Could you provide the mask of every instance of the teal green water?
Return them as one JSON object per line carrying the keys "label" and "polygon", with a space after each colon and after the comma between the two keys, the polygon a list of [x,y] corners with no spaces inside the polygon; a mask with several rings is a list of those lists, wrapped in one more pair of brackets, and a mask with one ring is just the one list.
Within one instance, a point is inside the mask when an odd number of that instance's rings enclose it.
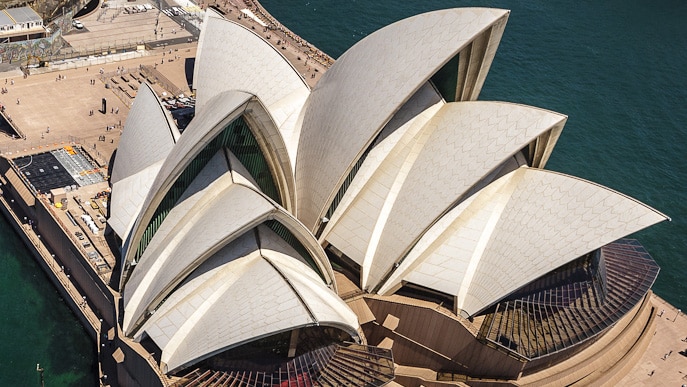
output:
{"label": "teal green water", "polygon": [[97,384],[96,352],[95,346],[77,320],[6,220],[0,215],[0,244],[1,248],[0,253],[0,331],[2,335],[0,342],[0,386],[40,386],[35,364],[39,363],[44,370],[45,386],[88,386]]}
{"label": "teal green water", "polygon": [[[262,4],[284,24],[335,58],[364,36],[389,23],[422,12],[449,7],[482,6],[505,8],[512,10],[503,38],[480,99],[509,101],[537,106],[568,114],[569,120],[547,168],[582,177],[623,192],[671,216],[673,220],[652,227],[635,235],[663,268],[653,290],[679,308],[687,310],[687,76],[687,2],[679,1],[509,1],[460,1],[438,0],[413,1],[307,0],[261,0]],[[0,386],[38,386],[35,362],[45,366],[46,386],[91,385],[95,383],[94,346],[3,218],[0,222],[0,307],[0,329],[4,334],[0,346]]]}

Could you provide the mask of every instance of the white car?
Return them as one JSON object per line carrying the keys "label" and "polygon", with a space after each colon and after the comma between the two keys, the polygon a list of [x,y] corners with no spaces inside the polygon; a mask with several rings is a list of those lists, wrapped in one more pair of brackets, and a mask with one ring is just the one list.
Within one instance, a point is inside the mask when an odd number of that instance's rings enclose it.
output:
{"label": "white car", "polygon": [[83,23],[77,20],[73,20],[72,22],[72,26],[77,29],[83,29],[84,27]]}

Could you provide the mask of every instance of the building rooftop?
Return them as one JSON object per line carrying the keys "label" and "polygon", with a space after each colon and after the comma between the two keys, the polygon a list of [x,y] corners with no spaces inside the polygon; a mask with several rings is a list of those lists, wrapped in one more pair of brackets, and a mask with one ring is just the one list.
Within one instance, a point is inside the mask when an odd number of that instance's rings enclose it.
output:
{"label": "building rooftop", "polygon": [[12,24],[20,24],[30,22],[42,22],[42,18],[30,7],[20,7],[16,8],[9,8],[5,9],[2,13],[8,16],[13,22]]}

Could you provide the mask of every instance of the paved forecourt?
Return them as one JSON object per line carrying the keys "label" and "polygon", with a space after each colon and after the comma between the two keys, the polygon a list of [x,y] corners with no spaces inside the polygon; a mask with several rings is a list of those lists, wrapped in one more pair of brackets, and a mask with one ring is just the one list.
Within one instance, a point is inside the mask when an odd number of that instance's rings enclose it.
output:
{"label": "paved forecourt", "polygon": [[[0,134],[0,152],[12,158],[25,153],[35,153],[37,149],[58,146],[69,141],[70,137],[76,137],[87,150],[95,156],[100,156],[98,161],[105,165],[118,144],[121,128],[124,124],[128,113],[130,99],[121,99],[101,81],[99,72],[101,68],[106,73],[116,73],[118,68],[135,69],[142,65],[155,66],[158,71],[176,86],[186,93],[190,93],[186,78],[185,69],[186,59],[195,57],[196,43],[167,47],[163,65],[163,50],[148,51],[144,57],[92,67],[83,67],[60,71],[48,71],[51,69],[38,69],[31,75],[25,78],[18,69],[0,74],[0,85],[8,90],[0,96],[0,102],[5,108],[5,113],[26,137],[26,139],[13,138],[6,134]],[[107,102],[107,109],[105,113],[100,112],[103,97]],[[161,96],[163,90],[157,85],[156,90]]]}

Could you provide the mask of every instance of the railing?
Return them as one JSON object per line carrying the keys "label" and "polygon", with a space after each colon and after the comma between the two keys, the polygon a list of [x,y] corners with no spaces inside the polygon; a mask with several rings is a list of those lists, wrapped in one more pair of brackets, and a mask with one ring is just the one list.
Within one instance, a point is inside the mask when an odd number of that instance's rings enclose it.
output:
{"label": "railing", "polygon": [[[636,240],[622,239],[600,248],[600,270],[591,273],[594,280],[566,284],[515,299],[505,300],[496,305],[494,311],[487,315],[478,334],[478,339],[493,347],[503,350],[515,357],[531,360],[558,352],[592,338],[603,332],[618,321],[645,296],[658,274],[659,268],[650,256]],[[605,273],[605,290],[598,282],[597,276],[601,273]],[[562,295],[552,297],[549,293]]]}
{"label": "railing", "polygon": [[160,72],[152,66],[142,65],[140,70],[144,74],[147,79],[152,80],[168,91],[174,96],[178,96],[184,92],[176,86]]}
{"label": "railing", "polygon": [[[183,376],[171,386],[178,387],[233,385],[229,383],[233,382],[246,387],[268,386],[273,387],[304,386],[302,387],[339,385],[338,380],[348,380],[350,385],[361,386],[381,386],[394,379],[394,365],[391,350],[356,344],[332,344],[303,354],[284,363],[274,366],[275,371],[271,372],[241,369],[238,365],[236,370],[225,369],[221,370],[197,368]],[[333,377],[335,385],[330,381]]]}
{"label": "railing", "polygon": [[[257,1],[249,0],[244,0],[245,8],[248,8],[262,20],[268,24],[267,29],[276,33],[285,45],[289,45],[295,47],[300,47],[302,52],[310,60],[316,61],[326,68],[328,68],[334,63],[334,59],[325,53],[315,49],[314,46],[281,24],[262,7]],[[222,11],[227,10],[223,13],[231,13],[235,11],[238,15],[242,7],[231,2],[228,2],[218,7]],[[214,4],[217,6],[220,4]]]}

